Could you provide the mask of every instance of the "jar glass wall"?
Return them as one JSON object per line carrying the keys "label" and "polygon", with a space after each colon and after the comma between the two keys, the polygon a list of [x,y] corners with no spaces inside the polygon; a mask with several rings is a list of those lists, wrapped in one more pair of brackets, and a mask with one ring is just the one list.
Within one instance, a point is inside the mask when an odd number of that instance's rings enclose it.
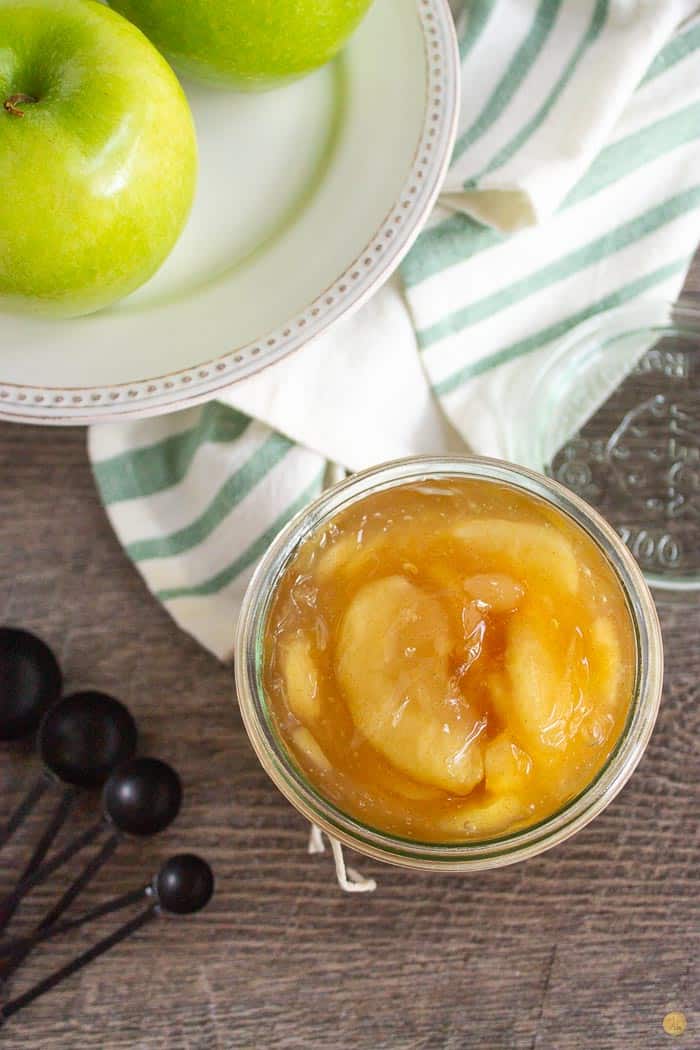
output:
{"label": "jar glass wall", "polygon": [[[236,635],[236,683],[241,711],[248,735],[262,765],[283,794],[308,819],[351,848],[389,863],[425,869],[469,871],[493,868],[529,858],[569,837],[602,811],[622,788],[643,755],[657,716],[662,687],[663,665],[661,634],[652,598],[639,567],[613,529],[586,503],[554,481],[523,468],[495,460],[467,457],[445,458],[418,458],[389,463],[352,476],[322,494],[316,501],[297,515],[277,537],[260,562],[246,593]],[[270,608],[279,581],[290,560],[307,537],[357,501],[373,493],[408,484],[453,478],[482,479],[539,498],[580,526],[600,550],[618,580],[627,605],[635,636],[636,662],[633,691],[625,726],[603,767],[585,789],[550,816],[536,824],[497,837],[458,843],[420,842],[389,834],[349,816],[326,798],[310,782],[277,731],[263,685],[264,636]]]}

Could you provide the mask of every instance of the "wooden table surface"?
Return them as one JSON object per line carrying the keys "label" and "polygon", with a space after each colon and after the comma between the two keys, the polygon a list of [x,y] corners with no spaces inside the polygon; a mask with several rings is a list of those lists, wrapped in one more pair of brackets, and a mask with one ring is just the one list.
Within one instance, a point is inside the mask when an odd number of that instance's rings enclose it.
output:
{"label": "wooden table surface", "polygon": [[[169,853],[187,848],[203,853],[216,868],[217,894],[208,910],[188,920],[160,920],[20,1015],[0,1033],[0,1047],[27,1050],[274,1050],[278,1048],[378,1050],[651,1050],[669,1045],[700,1047],[700,915],[698,890],[700,779],[700,610],[661,607],[667,658],[665,693],[657,729],[638,771],[615,802],[573,840],[525,864],[471,877],[410,873],[358,858],[357,867],[380,882],[376,894],[344,896],[335,883],[330,858],[306,856],[306,825],[266,778],[249,747],[233,697],[232,674],[181,633],[153,600],[120,549],[95,496],[81,430],[51,430],[0,424],[0,621],[36,629],[57,649],[71,688],[95,686],[123,697],[140,721],[144,751],[169,759],[184,776],[186,802],[175,826],[156,840],[126,843],[87,895],[90,904],[142,882]],[[17,991],[68,957],[85,941],[78,935],[35,955],[15,985]],[[10,807],[31,767],[27,755],[5,747],[0,768],[4,810]],[[0,885],[9,888],[36,826],[34,821],[3,854]],[[689,1029],[677,1042],[663,1032],[663,1017],[675,1009],[685,1012]],[[30,925],[53,896],[44,886],[29,897],[21,921]]]}

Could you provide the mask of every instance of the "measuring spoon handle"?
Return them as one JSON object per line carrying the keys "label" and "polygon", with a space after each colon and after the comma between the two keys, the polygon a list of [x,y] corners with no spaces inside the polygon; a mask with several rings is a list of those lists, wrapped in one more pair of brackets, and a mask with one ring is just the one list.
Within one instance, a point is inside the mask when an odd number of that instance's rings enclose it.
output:
{"label": "measuring spoon handle", "polygon": [[157,913],[157,906],[154,902],[144,911],[140,913],[108,936],[99,941],[91,948],[81,954],[18,997],[5,1003],[0,1009],[0,1025],[16,1013],[103,954],[154,918]]}

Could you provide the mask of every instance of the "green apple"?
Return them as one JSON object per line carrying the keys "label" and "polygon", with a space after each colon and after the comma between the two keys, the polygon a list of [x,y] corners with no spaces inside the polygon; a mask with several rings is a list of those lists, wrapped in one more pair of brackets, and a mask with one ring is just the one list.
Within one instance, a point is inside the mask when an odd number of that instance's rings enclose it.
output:
{"label": "green apple", "polygon": [[113,7],[137,24],[178,69],[197,79],[230,84],[245,89],[268,88],[301,76],[319,67],[335,56],[370,7],[372,0],[187,0],[110,0]]}
{"label": "green apple", "polygon": [[57,316],[74,316],[95,311],[136,289],[156,271],[172,249],[187,219],[194,193],[197,167],[196,140],[189,106],[174,74],[160,54],[134,25],[94,0],[0,0],[0,309],[20,309]]}

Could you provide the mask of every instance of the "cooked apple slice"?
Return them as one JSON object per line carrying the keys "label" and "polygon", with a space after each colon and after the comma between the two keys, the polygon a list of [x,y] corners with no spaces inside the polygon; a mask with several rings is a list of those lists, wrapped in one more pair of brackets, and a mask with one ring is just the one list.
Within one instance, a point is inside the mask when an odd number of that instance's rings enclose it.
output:
{"label": "cooked apple slice", "polygon": [[511,718],[510,691],[510,682],[506,671],[493,671],[486,677],[486,686],[490,702],[501,724],[508,725]]}
{"label": "cooked apple slice", "polygon": [[466,597],[463,584],[463,574],[453,565],[439,561],[426,567],[427,574],[431,580],[439,589],[440,595],[450,599],[457,598],[462,605]]}
{"label": "cooked apple slice", "polygon": [[568,739],[568,723],[573,707],[571,683],[557,655],[555,631],[547,626],[545,618],[522,613],[509,623],[505,660],[510,686],[510,708],[526,743],[541,748],[558,750],[565,747]]}
{"label": "cooked apple slice", "polygon": [[317,668],[312,657],[309,639],[303,636],[297,636],[285,645],[282,651],[281,659],[287,703],[292,713],[303,723],[313,723],[321,714],[321,704]]}
{"label": "cooked apple slice", "polygon": [[494,612],[501,613],[512,611],[518,606],[525,592],[524,587],[510,576],[498,573],[478,574],[466,578],[463,583],[464,590],[469,597],[486,606]]}
{"label": "cooked apple slice", "polygon": [[526,816],[527,808],[516,796],[504,795],[481,802],[469,804],[462,804],[440,820],[438,829],[450,838],[457,837],[469,838],[475,836],[490,836],[506,830]]}
{"label": "cooked apple slice", "polygon": [[452,642],[447,614],[440,602],[404,577],[395,575],[365,584],[353,598],[342,621],[337,645],[337,675],[355,725],[375,748],[412,780],[458,794],[466,794],[483,778],[483,759],[478,738],[481,728],[478,717],[465,700],[451,688],[448,661]]}
{"label": "cooked apple slice", "polygon": [[[427,567],[427,575],[431,583],[435,588],[435,595],[446,608],[452,617],[452,622],[457,624],[464,620],[473,619],[472,627],[476,625],[477,621],[483,620],[483,611],[472,601],[464,588],[464,575],[456,566],[439,562]],[[469,635],[469,629],[465,623],[464,635]]]}
{"label": "cooked apple slice", "polygon": [[418,783],[400,773],[393,766],[390,770],[384,769],[376,772],[376,779],[383,789],[410,801],[435,801],[445,797],[444,792],[437,788]]}
{"label": "cooked apple slice", "polygon": [[308,760],[322,772],[327,772],[331,770],[331,763],[313,735],[307,728],[302,726],[294,730],[292,734],[292,739],[295,746]]}
{"label": "cooked apple slice", "polygon": [[600,747],[609,736],[615,724],[615,713],[620,701],[621,684],[623,673],[622,652],[619,638],[613,621],[607,617],[599,617],[593,623],[589,632],[586,658],[587,678],[586,690],[591,703],[585,712],[577,729],[579,737],[591,746]]}
{"label": "cooked apple slice", "polygon": [[475,519],[461,522],[453,528],[453,534],[465,544],[471,553],[479,557],[484,563],[484,570],[488,571],[490,559],[496,559],[500,567],[505,565],[517,579],[525,581],[534,578],[551,587],[569,594],[575,594],[578,588],[579,576],[575,554],[569,542],[552,527],[532,523],[511,521],[504,519]]}
{"label": "cooked apple slice", "polygon": [[622,662],[620,642],[613,621],[606,617],[599,617],[592,624],[590,635],[591,642],[589,660],[592,687],[595,691],[600,705],[608,709],[612,708],[617,700],[622,670]]}
{"label": "cooked apple slice", "polygon": [[386,540],[385,536],[379,535],[370,540],[366,539],[362,542],[358,542],[357,534],[353,533],[339,538],[321,552],[315,567],[315,573],[319,581],[326,582],[336,575],[350,572],[355,573],[366,571],[368,567],[379,561],[379,552]]}
{"label": "cooked apple slice", "polygon": [[507,733],[501,733],[486,745],[484,756],[485,782],[487,790],[497,795],[517,794],[522,788],[532,768],[532,759],[513,740]]}
{"label": "cooked apple slice", "polygon": [[355,536],[344,536],[336,540],[323,550],[319,552],[319,556],[315,569],[316,575],[320,581],[326,581],[343,569],[352,558],[359,550]]}

